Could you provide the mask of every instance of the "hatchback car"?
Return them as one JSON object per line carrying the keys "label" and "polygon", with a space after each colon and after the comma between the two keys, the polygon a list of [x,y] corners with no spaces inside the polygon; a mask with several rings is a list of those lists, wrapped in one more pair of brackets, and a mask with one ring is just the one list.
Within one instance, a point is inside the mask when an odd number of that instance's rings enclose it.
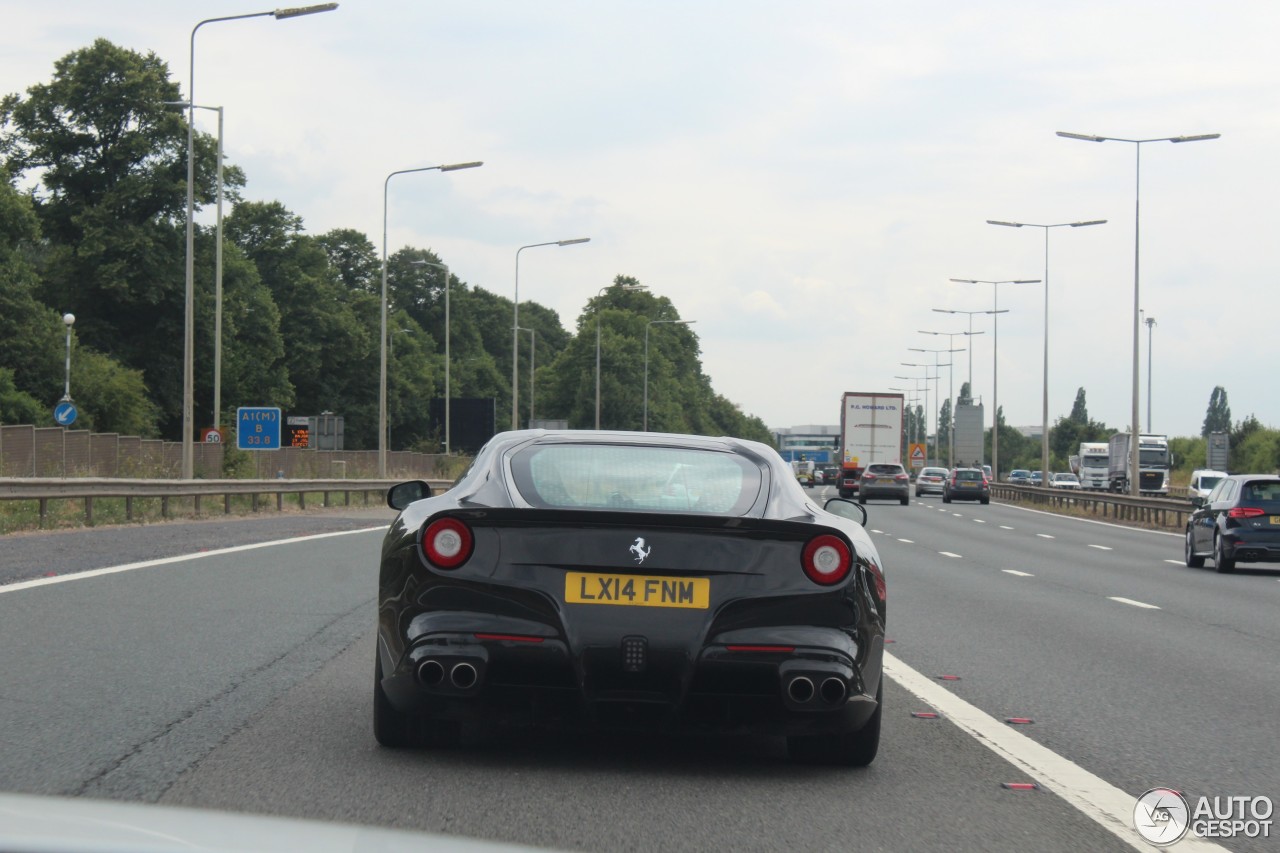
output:
{"label": "hatchback car", "polygon": [[1206,498],[1193,497],[1192,501],[1197,507],[1188,520],[1184,548],[1186,566],[1195,568],[1202,567],[1206,558],[1213,559],[1218,572],[1227,573],[1234,570],[1238,562],[1280,562],[1280,475],[1229,475],[1221,479]]}
{"label": "hatchback car", "polygon": [[801,488],[790,465],[769,445],[731,438],[625,432],[528,430],[500,433],[489,440],[454,487],[434,497],[425,481],[403,482],[388,491],[388,504],[400,512],[385,536],[380,555],[373,716],[375,738],[385,747],[441,747],[457,740],[461,722],[656,731],[728,732],[786,737],[793,757],[806,762],[866,765],[876,756],[880,734],[885,607],[883,566],[858,504],[836,498],[819,507]]}
{"label": "hatchback car", "polygon": [[1050,488],[1074,490],[1081,490],[1081,485],[1079,479],[1076,474],[1069,472],[1057,472],[1052,475],[1049,484]]}
{"label": "hatchback car", "polygon": [[865,469],[859,481],[858,496],[859,503],[865,504],[869,498],[885,498],[896,499],[903,505],[909,504],[910,488],[909,477],[903,466],[897,463],[872,463]]}
{"label": "hatchback car", "polygon": [[949,503],[954,500],[977,500],[984,504],[990,504],[990,487],[984,473],[979,469],[954,469],[949,475],[944,486],[943,497],[943,503]]}
{"label": "hatchback car", "polygon": [[1036,486],[1042,486],[1042,472],[1038,471],[1032,471],[1028,479],[1027,485]]}
{"label": "hatchback car", "polygon": [[1026,469],[1015,469],[1010,472],[1007,478],[1008,484],[1023,485],[1027,485],[1031,476],[1031,472]]}
{"label": "hatchback car", "polygon": [[926,494],[943,494],[948,473],[947,469],[938,467],[927,467],[922,469],[916,479],[915,492],[916,497]]}

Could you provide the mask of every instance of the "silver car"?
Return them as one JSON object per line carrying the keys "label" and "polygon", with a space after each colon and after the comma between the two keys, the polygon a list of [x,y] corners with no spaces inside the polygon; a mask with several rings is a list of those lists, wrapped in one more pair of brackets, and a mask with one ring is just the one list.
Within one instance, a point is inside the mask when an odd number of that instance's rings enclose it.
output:
{"label": "silver car", "polygon": [[890,498],[899,500],[902,505],[908,505],[910,493],[910,482],[909,477],[903,466],[897,463],[872,463],[864,470],[859,481],[858,498],[860,504],[865,504],[868,498]]}
{"label": "silver car", "polygon": [[948,474],[947,469],[939,467],[924,467],[916,477],[915,492],[917,497],[926,494],[943,494]]}

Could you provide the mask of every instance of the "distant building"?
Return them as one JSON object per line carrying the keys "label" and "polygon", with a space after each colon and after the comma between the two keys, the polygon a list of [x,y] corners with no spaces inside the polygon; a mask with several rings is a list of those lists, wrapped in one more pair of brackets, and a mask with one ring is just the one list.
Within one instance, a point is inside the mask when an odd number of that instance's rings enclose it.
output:
{"label": "distant building", "polygon": [[774,428],[772,431],[775,443],[782,457],[789,462],[804,459],[820,464],[833,464],[838,458],[839,425],[803,425],[786,428]]}
{"label": "distant building", "polygon": [[1014,428],[1026,438],[1038,440],[1043,436],[1043,424],[1037,424],[1028,426],[1018,426]]}

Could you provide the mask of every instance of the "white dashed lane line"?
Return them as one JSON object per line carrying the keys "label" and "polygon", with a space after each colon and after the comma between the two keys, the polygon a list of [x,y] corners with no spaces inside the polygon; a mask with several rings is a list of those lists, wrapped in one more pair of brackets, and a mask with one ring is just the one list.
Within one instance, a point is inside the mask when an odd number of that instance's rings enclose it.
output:
{"label": "white dashed lane line", "polygon": [[1020,577],[1034,577],[1033,574],[1020,571],[1016,570],[1006,569],[1001,571],[1005,573]]}
{"label": "white dashed lane line", "polygon": [[1161,608],[1155,605],[1150,604],[1122,597],[1110,596],[1109,600],[1144,609],[1160,610]]}
{"label": "white dashed lane line", "polygon": [[899,538],[898,541],[905,544],[914,544],[914,541],[912,540],[907,539],[903,538]]}
{"label": "white dashed lane line", "polygon": [[939,554],[950,558],[961,558],[961,555],[950,552],[940,551]]}
{"label": "white dashed lane line", "polygon": [[974,519],[975,523],[986,523],[984,519]]}
{"label": "white dashed lane line", "polygon": [[1000,528],[1006,530],[1014,530],[1015,528],[1005,525],[1000,525]]}
{"label": "white dashed lane line", "polygon": [[1050,539],[1054,539],[1056,536],[1041,533],[1037,533],[1036,536],[1041,538]]}
{"label": "white dashed lane line", "polygon": [[1093,544],[1088,544],[1087,548],[1088,547],[1100,550],[1109,551],[1114,549],[1110,548],[1112,547]]}

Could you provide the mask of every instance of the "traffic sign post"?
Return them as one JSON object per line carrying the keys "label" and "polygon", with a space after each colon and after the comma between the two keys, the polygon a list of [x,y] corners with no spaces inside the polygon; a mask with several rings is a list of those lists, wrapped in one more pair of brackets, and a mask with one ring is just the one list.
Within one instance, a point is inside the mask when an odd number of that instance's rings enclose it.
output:
{"label": "traffic sign post", "polygon": [[243,450],[278,450],[281,446],[281,410],[277,407],[238,407],[236,416],[237,432],[237,448]]}
{"label": "traffic sign post", "polygon": [[215,427],[213,428],[205,428],[202,432],[202,443],[219,444],[223,443],[223,435],[219,428]]}
{"label": "traffic sign post", "polygon": [[909,443],[909,457],[911,468],[923,468],[925,461],[925,445],[922,443]]}

